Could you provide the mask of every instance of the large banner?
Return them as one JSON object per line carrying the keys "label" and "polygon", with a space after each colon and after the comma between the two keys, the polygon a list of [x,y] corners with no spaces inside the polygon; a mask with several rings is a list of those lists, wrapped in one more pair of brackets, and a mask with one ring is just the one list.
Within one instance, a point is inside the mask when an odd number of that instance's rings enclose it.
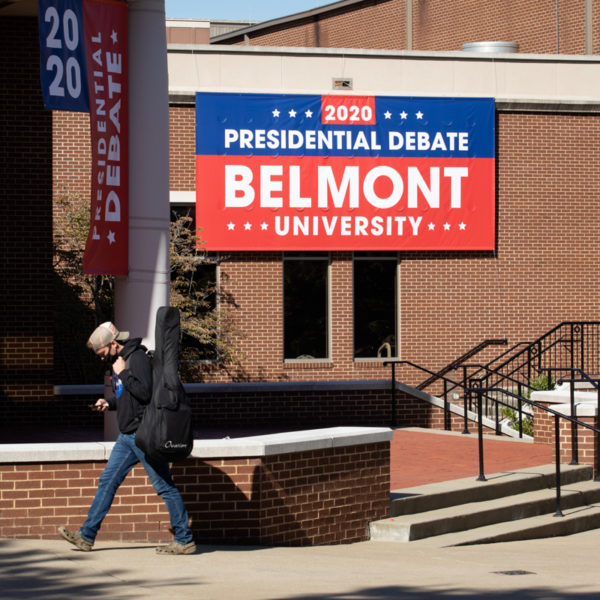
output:
{"label": "large banner", "polygon": [[210,250],[493,250],[495,246],[495,166],[494,99],[485,98],[444,98],[324,95],[196,93],[196,185],[197,223],[204,246]]}
{"label": "large banner", "polygon": [[49,109],[90,112],[92,173],[90,228],[83,260],[83,272],[91,274],[128,275],[128,44],[127,3],[117,0],[39,0],[39,19],[42,87],[45,107]]}

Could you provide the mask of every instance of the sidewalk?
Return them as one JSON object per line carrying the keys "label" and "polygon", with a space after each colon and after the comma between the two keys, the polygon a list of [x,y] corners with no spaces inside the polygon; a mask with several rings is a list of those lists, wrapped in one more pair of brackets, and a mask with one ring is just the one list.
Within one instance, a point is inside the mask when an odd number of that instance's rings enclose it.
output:
{"label": "sidewalk", "polygon": [[146,545],[99,542],[92,553],[83,553],[62,541],[0,540],[0,572],[3,600],[41,599],[48,600],[91,598],[98,600],[162,600],[169,598],[180,600],[363,600],[401,599],[416,600],[469,598],[494,600],[551,599],[597,600],[600,595],[597,552],[600,542],[600,532],[594,531],[567,537],[477,546],[443,548],[421,542],[401,543],[368,542],[346,545],[297,548],[273,548],[201,546],[199,554],[184,556],[162,556]]}
{"label": "sidewalk", "polygon": [[[365,542],[347,545],[296,548],[199,545],[199,553],[187,556],[162,556],[155,554],[153,545],[98,541],[92,553],[83,553],[61,540],[0,540],[0,597],[4,600],[19,600],[35,596],[48,600],[83,598],[119,600],[161,600],[165,598],[216,600],[363,600],[396,599],[425,600],[431,598],[548,599],[596,600],[600,596],[597,551],[600,546],[600,530],[567,537],[487,545],[443,548],[434,538],[410,543]],[[396,431],[392,447],[392,489],[431,482],[478,475],[477,436],[400,428]],[[486,458],[486,474],[550,463],[552,448],[519,441],[486,437],[484,451]]]}

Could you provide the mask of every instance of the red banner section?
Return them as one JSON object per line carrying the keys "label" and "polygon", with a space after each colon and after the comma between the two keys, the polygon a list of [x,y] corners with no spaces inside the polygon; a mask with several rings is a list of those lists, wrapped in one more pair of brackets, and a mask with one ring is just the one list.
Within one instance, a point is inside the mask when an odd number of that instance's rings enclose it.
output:
{"label": "red banner section", "polygon": [[494,181],[494,159],[420,158],[331,157],[325,160],[320,157],[249,157],[197,156],[197,186],[203,189],[204,197],[214,199],[199,207],[203,224],[211,224],[200,232],[200,237],[211,250],[277,249],[282,250],[435,250],[440,248],[458,250],[488,250],[493,248],[495,225]]}
{"label": "red banner section", "polygon": [[128,274],[128,111],[127,4],[119,1],[103,0],[83,0],[84,29],[90,112],[92,163],[91,223],[83,263],[83,271],[88,274],[107,274],[124,276]]}
{"label": "red banner section", "polygon": [[321,102],[321,123],[324,125],[358,125],[362,124],[369,125],[375,125],[376,121],[375,116],[375,98],[372,96],[359,96],[323,95]]}

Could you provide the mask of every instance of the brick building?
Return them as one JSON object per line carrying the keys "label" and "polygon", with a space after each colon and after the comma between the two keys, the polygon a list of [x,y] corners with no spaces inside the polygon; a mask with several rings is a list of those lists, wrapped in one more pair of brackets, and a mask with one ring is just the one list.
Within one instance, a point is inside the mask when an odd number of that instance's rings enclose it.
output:
{"label": "brick building", "polygon": [[211,43],[224,44],[242,44],[256,46],[283,46],[431,51],[447,51],[460,50],[465,43],[480,41],[499,40],[518,42],[521,53],[548,54],[596,54],[600,49],[600,7],[595,0],[576,0],[559,3],[552,0],[521,0],[514,2],[507,0],[470,0],[456,1],[434,0],[341,0],[305,12],[251,25],[246,28],[211,36]]}
{"label": "brick building", "polygon": [[[432,369],[440,368],[485,339],[507,337],[511,343],[532,339],[564,320],[599,320],[596,241],[600,218],[597,208],[600,185],[597,169],[600,128],[599,44],[600,1],[557,2],[496,2],[425,0],[343,1],[321,9],[216,36],[211,46],[169,45],[170,131],[170,187],[172,204],[193,203],[195,186],[195,91],[298,93],[329,93],[339,80],[350,81],[353,95],[494,97],[496,105],[496,245],[492,251],[408,251],[371,255],[340,251],[302,255],[266,251],[226,252],[215,273],[222,291],[227,293],[240,334],[238,344],[245,358],[239,366],[207,365],[205,381],[216,385],[237,382],[274,384],[253,393],[250,386],[215,389],[214,398],[228,398],[220,407],[237,416],[250,413],[262,397],[281,406],[310,395],[307,384],[320,384],[316,404],[339,405],[338,415],[327,415],[328,422],[362,422],[370,416],[360,399],[381,402],[376,392],[353,391],[351,416],[330,383],[389,380],[390,372],[382,363],[389,356],[410,360]],[[3,413],[17,422],[32,409],[40,422],[64,411],[55,411],[53,385],[65,383],[53,359],[51,231],[52,198],[63,190],[89,195],[89,140],[87,114],[46,112],[41,108],[36,15],[9,15],[0,8],[2,96],[3,219],[2,252],[3,295],[1,360]],[[520,54],[494,56],[459,52],[464,42],[503,40],[519,43]],[[362,318],[373,296],[381,301],[370,320],[383,320],[385,335],[370,340]],[[207,422],[218,419],[218,400],[211,413],[203,399]],[[420,378],[409,372],[401,376],[409,385]],[[302,300],[315,296],[308,312]],[[279,415],[282,421],[296,418],[293,413]]]}

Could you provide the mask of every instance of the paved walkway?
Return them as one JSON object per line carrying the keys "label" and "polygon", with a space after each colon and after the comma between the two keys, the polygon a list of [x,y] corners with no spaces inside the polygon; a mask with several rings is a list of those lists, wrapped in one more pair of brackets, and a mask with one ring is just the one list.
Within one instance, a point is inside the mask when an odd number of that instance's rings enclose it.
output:
{"label": "paved walkway", "polygon": [[0,540],[0,597],[4,600],[21,600],[35,598],[46,600],[70,600],[84,598],[99,600],[162,600],[169,598],[180,600],[404,600],[456,599],[517,600],[597,600],[600,596],[600,579],[597,556],[600,545],[600,533],[593,531],[566,537],[487,545],[444,548],[419,542],[403,543],[368,542],[346,545],[294,548],[274,548],[202,546],[197,554],[185,556],[159,556],[150,545],[98,542],[93,552],[83,553],[62,541]]}
{"label": "paved walkway", "polygon": [[[453,600],[457,598],[504,600],[549,600],[553,599],[596,600],[600,597],[600,577],[597,566],[600,531],[593,531],[566,537],[476,546],[443,548],[433,539],[407,543],[369,542],[355,544],[299,548],[200,546],[198,554],[178,557],[156,555],[151,544],[98,542],[92,553],[83,553],[61,540],[0,540],[0,597],[4,600],[93,598],[97,600],[161,600],[165,598],[216,600],[374,600],[393,599],[426,600],[433,598]],[[392,488],[478,475],[477,436],[407,429],[396,430],[392,448]],[[485,442],[486,474],[551,463],[551,448],[524,442],[486,437]]]}
{"label": "paved walkway", "polygon": [[[468,435],[458,433],[408,428],[395,430],[391,448],[391,490],[473,476],[475,479],[479,474],[478,441],[476,430]],[[485,435],[484,440],[484,475],[490,474],[553,463],[554,449],[552,445],[535,444],[510,438]]]}

